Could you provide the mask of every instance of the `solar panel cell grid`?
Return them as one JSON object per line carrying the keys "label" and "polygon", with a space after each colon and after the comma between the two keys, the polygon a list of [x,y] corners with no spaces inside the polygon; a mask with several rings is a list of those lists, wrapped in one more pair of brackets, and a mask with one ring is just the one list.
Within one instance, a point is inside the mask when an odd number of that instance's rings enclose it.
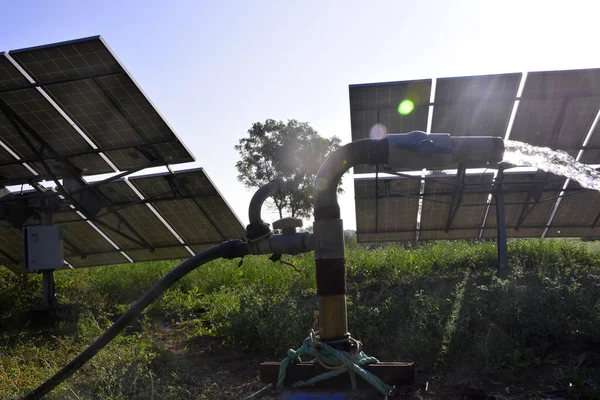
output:
{"label": "solar panel cell grid", "polygon": [[0,52],[0,90],[5,89],[17,87],[29,84],[28,80],[18,71],[6,57],[4,52]]}
{"label": "solar panel cell grid", "polygon": [[[176,163],[195,160],[99,37],[93,37],[74,41],[14,51],[10,53],[17,63],[55,100],[58,105],[93,142],[101,148],[131,147],[130,149],[106,151],[105,153],[120,170],[124,170],[149,166],[150,162]],[[93,148],[53,107],[35,88],[2,93],[1,97],[63,156],[68,156],[73,163],[87,175],[112,172],[111,167],[97,154],[81,154]],[[0,128],[3,140],[21,156],[31,159],[35,156],[11,127],[0,118]],[[15,67],[11,65],[5,57],[1,57],[0,68],[7,71],[11,87],[16,79],[25,86],[29,84]],[[133,146],[143,145],[149,152]],[[54,166],[52,172],[60,172]]]}
{"label": "solar panel cell grid", "polygon": [[115,203],[131,202],[135,202],[139,200],[139,198],[126,182],[122,180],[118,181],[115,181],[103,184],[98,187],[98,189],[110,202]]}
{"label": "solar panel cell grid", "polygon": [[[418,208],[418,199],[414,197],[391,197],[375,199],[375,180],[355,180],[357,231],[360,240],[369,241],[410,240],[415,240],[416,220]],[[418,196],[420,187],[420,181],[411,179],[380,180],[380,195],[387,193],[393,194],[404,193],[414,196]],[[389,232],[391,231],[409,231],[407,232]],[[375,210],[377,204],[379,211]]]}
{"label": "solar panel cell grid", "polygon": [[[87,150],[89,146],[85,141],[53,107],[36,89],[27,89],[16,92],[2,93],[0,96],[12,110],[20,116],[55,150],[62,153],[75,153]],[[2,129],[2,140],[9,145],[22,156],[32,158],[34,154],[8,120],[2,115],[0,122]]]}
{"label": "solar panel cell grid", "polygon": [[121,67],[110,51],[99,37],[93,37],[69,42],[14,51],[8,53],[15,59],[36,79],[42,82],[58,79],[77,78],[122,71]]}
{"label": "solar panel cell grid", "polygon": [[[600,210],[600,193],[595,191],[584,190],[581,192],[571,192],[563,198],[556,212],[552,221],[552,225],[565,226],[571,225],[576,226],[590,226]],[[576,183],[570,183],[569,188],[574,189],[582,189],[580,185]]]}
{"label": "solar panel cell grid", "polygon": [[[193,200],[173,200],[171,201],[157,202],[153,205],[169,223],[182,237],[186,243],[220,242],[224,239],[210,222],[198,208]],[[223,227],[223,219],[219,219],[219,226]]]}
{"label": "solar panel cell grid", "polygon": [[0,226],[0,263],[12,264],[14,260],[21,261],[22,259],[22,238],[20,230],[15,229],[7,226]]}
{"label": "solar panel cell grid", "polygon": [[435,102],[432,123],[432,132],[449,133],[454,136],[495,136],[504,137],[519,85],[521,74],[506,74],[501,75],[437,79]]}
{"label": "solar panel cell grid", "polygon": [[136,205],[120,210],[119,212],[127,222],[131,224],[137,232],[141,234],[150,244],[155,246],[173,244],[179,244],[177,240],[172,234],[150,210],[146,205],[140,204],[142,205]]}
{"label": "solar panel cell grid", "polygon": [[[418,81],[412,81],[373,85],[359,85],[350,87],[351,123],[352,141],[371,137],[373,127],[378,124],[384,125],[386,133],[405,133],[415,130],[426,130],[429,109],[428,105],[431,87],[431,80],[422,80]],[[413,101],[415,107],[413,111],[406,115],[399,114],[398,109],[399,104],[406,99]],[[361,173],[374,172],[374,166],[354,166],[354,173]]]}
{"label": "solar panel cell grid", "polygon": [[[518,112],[515,119],[511,139],[523,141],[534,145],[566,150],[574,157],[577,153],[577,149],[582,146],[585,137],[600,106],[600,69],[594,70],[537,72],[528,74]],[[588,158],[587,162],[599,162],[600,158],[595,158],[593,151]]]}
{"label": "solar panel cell grid", "polygon": [[86,254],[90,252],[99,252],[104,251],[108,252],[112,251],[116,251],[114,247],[99,234],[94,228],[89,225],[87,221],[82,220],[81,222],[72,223],[61,225],[61,228],[65,236],[65,247],[69,248],[75,254],[82,253],[78,255]]}

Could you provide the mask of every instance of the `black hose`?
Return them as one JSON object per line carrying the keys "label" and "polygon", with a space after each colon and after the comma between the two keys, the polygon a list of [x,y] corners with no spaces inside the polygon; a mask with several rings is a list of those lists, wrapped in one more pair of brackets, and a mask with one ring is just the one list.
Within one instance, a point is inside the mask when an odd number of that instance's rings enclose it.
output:
{"label": "black hose", "polygon": [[40,399],[69,377],[95,355],[111,341],[133,320],[138,317],[145,308],[182,277],[204,264],[219,258],[237,258],[248,254],[247,242],[239,240],[231,240],[197,254],[180,264],[152,287],[127,311],[110,327],[88,347],[57,373],[27,395],[22,399],[27,400]]}

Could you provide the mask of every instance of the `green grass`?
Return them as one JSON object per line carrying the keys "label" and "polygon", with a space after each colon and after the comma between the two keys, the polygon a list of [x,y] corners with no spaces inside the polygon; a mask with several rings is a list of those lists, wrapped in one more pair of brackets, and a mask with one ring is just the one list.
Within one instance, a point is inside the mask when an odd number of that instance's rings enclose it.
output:
{"label": "green grass", "polygon": [[[512,272],[506,280],[495,275],[496,249],[494,243],[441,242],[415,247],[393,246],[371,249],[350,246],[347,251],[348,311],[351,334],[364,342],[366,352],[383,360],[416,360],[421,375],[444,374],[459,382],[493,377],[506,385],[527,386],[543,372],[543,379],[558,388],[574,385],[575,395],[588,395],[598,389],[592,382],[598,382],[600,337],[600,247],[595,243],[564,240],[517,240],[508,242]],[[298,347],[312,325],[317,304],[313,254],[285,258],[303,271],[298,273],[288,266],[272,263],[264,257],[246,257],[240,269],[235,261],[215,261],[188,275],[149,308],[144,317],[50,395],[49,399],[78,398],[124,399],[129,398],[230,398],[250,389],[234,388],[229,375],[220,374],[213,367],[215,355],[198,344],[211,338],[225,344],[224,352],[252,360],[280,359],[290,347]],[[88,345],[151,285],[176,266],[178,262],[159,262],[56,272],[59,313],[53,318],[42,318],[22,312],[38,305],[40,288],[40,276],[20,276],[0,268],[0,398],[14,398],[32,389]],[[245,371],[246,383],[255,382],[256,371]],[[162,323],[175,324],[175,328],[166,330],[155,326],[158,319]],[[202,365],[212,366],[198,372]]]}

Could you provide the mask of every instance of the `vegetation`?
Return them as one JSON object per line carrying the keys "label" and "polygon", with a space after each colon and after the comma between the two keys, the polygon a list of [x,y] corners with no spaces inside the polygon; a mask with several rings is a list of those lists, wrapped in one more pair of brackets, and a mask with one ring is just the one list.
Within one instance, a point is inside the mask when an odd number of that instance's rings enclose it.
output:
{"label": "vegetation", "polygon": [[276,178],[283,178],[288,185],[282,193],[273,196],[273,201],[281,219],[285,210],[289,211],[292,217],[311,217],[313,204],[312,197],[315,176],[319,167],[325,160],[328,154],[339,147],[340,139],[335,136],[329,139],[322,137],[307,123],[290,120],[286,123],[269,119],[263,123],[255,122],[248,131],[248,137],[240,139],[235,148],[239,153],[241,159],[235,164],[239,174],[237,179],[248,188],[258,189]]}
{"label": "vegetation", "polygon": [[[594,242],[519,240],[509,242],[512,273],[504,280],[494,274],[496,251],[494,243],[441,242],[413,247],[390,246],[372,249],[356,246],[347,248],[349,319],[352,334],[364,343],[366,352],[383,360],[416,360],[420,379],[429,380],[438,393],[480,390],[523,398],[548,398],[557,394],[565,398],[594,398],[600,389],[600,249]],[[286,258],[303,271],[299,272],[261,257],[247,257],[240,268],[235,261],[215,261],[190,274],[149,308],[142,319],[96,356],[87,366],[52,393],[49,399],[149,399],[153,398],[194,399],[240,398],[258,389],[257,366],[260,361],[281,359],[289,347],[298,347],[311,327],[317,307],[312,254]],[[57,288],[60,305],[56,316],[43,318],[22,312],[37,305],[40,285],[39,276],[20,276],[0,269],[0,398],[16,398],[39,384],[91,342],[138,297],[177,263],[163,262],[56,272]]]}

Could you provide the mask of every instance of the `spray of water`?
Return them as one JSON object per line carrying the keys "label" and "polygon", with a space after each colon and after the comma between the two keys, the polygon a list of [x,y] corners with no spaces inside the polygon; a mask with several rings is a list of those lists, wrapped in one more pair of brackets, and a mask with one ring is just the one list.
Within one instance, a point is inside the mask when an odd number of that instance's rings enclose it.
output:
{"label": "spray of water", "polygon": [[505,151],[503,161],[518,166],[534,167],[547,172],[557,175],[564,176],[579,183],[582,187],[600,191],[600,172],[588,165],[579,162],[573,157],[563,151],[556,151],[549,148],[533,146],[523,142],[508,140],[504,141]]}

